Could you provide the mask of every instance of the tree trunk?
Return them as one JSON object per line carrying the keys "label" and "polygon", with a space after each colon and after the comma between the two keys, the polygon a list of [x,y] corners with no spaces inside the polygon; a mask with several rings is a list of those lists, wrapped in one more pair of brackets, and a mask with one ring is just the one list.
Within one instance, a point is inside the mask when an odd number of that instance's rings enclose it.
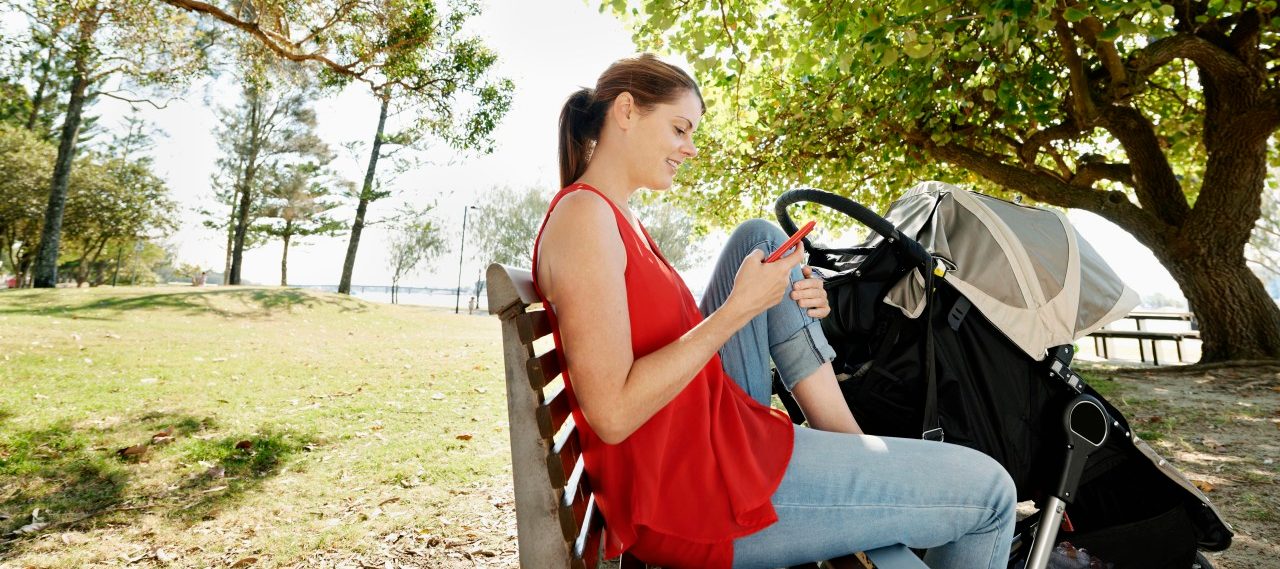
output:
{"label": "tree trunk", "polygon": [[1169,264],[1168,268],[1180,285],[1197,317],[1203,342],[1201,362],[1216,362],[1234,360],[1274,359],[1280,352],[1280,310],[1269,296],[1260,280],[1248,268],[1243,259],[1208,254],[1199,258],[1184,258]]}
{"label": "tree trunk", "polygon": [[342,294],[350,294],[351,283],[356,254],[367,208],[373,194],[373,185],[388,111],[389,99],[384,97],[382,101],[377,128],[355,218],[353,222],[348,248],[344,262],[342,274],[338,290]]}
{"label": "tree trunk", "polygon": [[34,286],[40,288],[51,288],[57,285],[57,265],[60,249],[61,229],[69,182],[88,84],[90,43],[96,30],[96,20],[86,17],[80,23],[79,36],[75,52],[75,72],[71,86],[66,118],[61,131],[58,152],[52,177],[50,195],[41,232],[41,239],[35,263],[35,277]]}
{"label": "tree trunk", "polygon": [[223,276],[223,284],[227,284],[231,271],[232,256],[234,241],[235,223],[239,193],[238,185],[233,194],[231,202],[231,209],[228,218],[228,224],[226,230],[226,241]]}
{"label": "tree trunk", "polygon": [[260,136],[261,118],[260,114],[261,100],[256,89],[252,89],[250,95],[253,99],[250,116],[250,142],[251,146],[244,173],[239,194],[240,200],[235,222],[234,240],[230,273],[228,284],[237,285],[241,284],[241,275],[244,245],[249,223],[249,215],[253,198],[253,185],[256,177],[258,152],[261,146]]}
{"label": "tree trunk", "polygon": [[283,235],[283,248],[281,264],[281,287],[288,286],[287,279],[287,262],[292,230],[292,222],[287,220],[286,223]]}

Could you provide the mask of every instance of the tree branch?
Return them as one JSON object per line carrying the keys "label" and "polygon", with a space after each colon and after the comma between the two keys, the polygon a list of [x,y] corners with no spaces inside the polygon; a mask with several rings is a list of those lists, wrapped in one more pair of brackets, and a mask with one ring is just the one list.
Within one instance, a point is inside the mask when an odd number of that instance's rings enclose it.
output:
{"label": "tree branch", "polygon": [[1135,187],[1131,165],[1121,163],[1088,163],[1080,166],[1068,182],[1073,186],[1091,188],[1096,181],[1104,179],[1115,181],[1131,187]]}
{"label": "tree branch", "polygon": [[1112,101],[1124,101],[1131,93],[1127,69],[1124,65],[1117,51],[1113,41],[1098,39],[1098,35],[1102,32],[1103,26],[1100,20],[1093,16],[1088,16],[1075,26],[1090,47],[1099,55],[1104,68],[1108,73],[1111,79],[1109,87]]}
{"label": "tree branch", "polygon": [[1040,149],[1046,147],[1053,141],[1067,139],[1082,133],[1073,123],[1065,121],[1031,134],[1018,148],[1017,153],[1024,164],[1034,164]]}
{"label": "tree branch", "polygon": [[96,91],[91,94],[91,96],[100,95],[134,104],[146,103],[158,110],[166,109],[169,104],[175,100],[180,100],[180,98],[170,98],[165,101],[163,105],[159,105],[150,99],[132,99],[109,92],[103,91]]}
{"label": "tree branch", "polygon": [[1128,106],[1109,105],[1100,111],[1100,124],[1120,142],[1131,166],[1132,174],[1132,185],[1143,208],[1150,211],[1166,224],[1177,226],[1182,225],[1190,211],[1186,198],[1150,121],[1137,110]]}
{"label": "tree branch", "polygon": [[362,75],[351,70],[355,63],[343,65],[320,53],[308,53],[301,49],[300,45],[273,31],[263,28],[259,23],[244,21],[211,4],[195,0],[162,0],[175,7],[211,16],[245,32],[259,40],[266,47],[280,56],[295,62],[316,62],[341,75],[353,78],[367,83],[371,86],[375,86],[373,82]]}
{"label": "tree branch", "polygon": [[1055,31],[1062,49],[1063,58],[1068,70],[1070,90],[1071,114],[1076,124],[1082,126],[1091,123],[1096,114],[1093,98],[1089,88],[1089,82],[1072,33],[1063,14],[1063,9],[1060,5],[1054,8]]}
{"label": "tree branch", "polygon": [[1235,56],[1205,39],[1186,33],[1179,34],[1159,39],[1142,49],[1130,60],[1129,68],[1144,78],[1162,66],[1175,59],[1184,59],[1191,60],[1208,73],[1220,79],[1241,78],[1247,77],[1250,73],[1249,69]]}

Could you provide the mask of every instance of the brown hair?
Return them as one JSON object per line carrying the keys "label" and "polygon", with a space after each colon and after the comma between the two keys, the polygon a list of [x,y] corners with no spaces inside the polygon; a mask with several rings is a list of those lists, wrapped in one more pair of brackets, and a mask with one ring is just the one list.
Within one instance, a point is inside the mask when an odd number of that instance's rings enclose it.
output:
{"label": "brown hair", "polygon": [[624,92],[630,93],[642,113],[658,104],[671,102],[688,90],[697,96],[704,112],[706,107],[696,83],[686,72],[675,66],[662,61],[652,54],[646,53],[635,57],[621,59],[610,65],[600,76],[594,89],[585,87],[572,94],[564,104],[560,118],[559,158],[561,187],[566,187],[584,173],[592,151],[598,139],[605,115],[618,95]]}

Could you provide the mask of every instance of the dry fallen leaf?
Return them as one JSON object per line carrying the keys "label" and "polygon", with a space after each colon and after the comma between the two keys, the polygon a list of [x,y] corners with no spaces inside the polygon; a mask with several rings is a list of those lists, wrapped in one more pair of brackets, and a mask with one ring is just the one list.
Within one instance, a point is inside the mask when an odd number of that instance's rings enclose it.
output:
{"label": "dry fallen leaf", "polygon": [[241,450],[248,450],[252,449],[253,443],[249,440],[241,440],[235,444],[235,448]]}
{"label": "dry fallen leaf", "polygon": [[148,448],[145,444],[140,444],[120,449],[116,451],[119,456],[123,458],[135,458],[140,457],[146,453]]}
{"label": "dry fallen leaf", "polygon": [[1192,480],[1193,485],[1199,489],[1203,492],[1207,493],[1213,491],[1214,487],[1213,485],[1205,481],[1199,480]]}
{"label": "dry fallen leaf", "polygon": [[464,434],[460,434],[455,437],[456,439],[464,441],[468,441],[472,439],[473,435],[472,435],[468,433],[462,433]]}
{"label": "dry fallen leaf", "polygon": [[255,557],[247,557],[241,559],[230,565],[230,569],[236,569],[250,566],[256,563],[259,560]]}

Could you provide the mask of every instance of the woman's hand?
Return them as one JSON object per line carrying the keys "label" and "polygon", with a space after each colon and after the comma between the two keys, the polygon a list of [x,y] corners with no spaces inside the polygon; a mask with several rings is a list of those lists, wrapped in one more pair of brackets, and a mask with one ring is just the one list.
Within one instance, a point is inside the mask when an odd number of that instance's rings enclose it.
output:
{"label": "woman's hand", "polygon": [[819,319],[826,317],[831,311],[824,285],[824,281],[819,277],[815,276],[810,266],[805,265],[801,267],[804,279],[796,282],[790,296],[801,307],[806,309],[809,316]]}
{"label": "woman's hand", "polygon": [[772,263],[763,263],[766,254],[758,249],[753,251],[745,258],[736,274],[732,289],[723,306],[731,307],[744,317],[744,322],[767,310],[781,302],[789,287],[790,281],[789,274],[800,262],[802,256],[798,249]]}

